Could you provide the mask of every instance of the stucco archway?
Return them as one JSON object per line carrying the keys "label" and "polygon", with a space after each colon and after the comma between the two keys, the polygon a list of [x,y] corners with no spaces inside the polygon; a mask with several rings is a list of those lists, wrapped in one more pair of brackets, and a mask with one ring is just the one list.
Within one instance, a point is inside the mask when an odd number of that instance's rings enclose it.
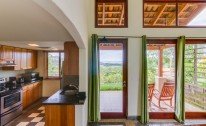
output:
{"label": "stucco archway", "polygon": [[[68,10],[64,10],[65,7],[63,6],[62,5],[64,5],[63,1],[60,1],[63,3],[60,5],[58,2],[59,1],[51,0],[32,0],[36,3],[57,19],[65,28],[71,35],[79,47],[80,48],[84,48],[86,47],[85,40],[87,39],[86,36],[88,35],[81,35],[80,30],[81,29],[77,29],[77,28],[68,15],[67,16],[65,11],[70,11]],[[60,7],[61,5],[62,7]]]}

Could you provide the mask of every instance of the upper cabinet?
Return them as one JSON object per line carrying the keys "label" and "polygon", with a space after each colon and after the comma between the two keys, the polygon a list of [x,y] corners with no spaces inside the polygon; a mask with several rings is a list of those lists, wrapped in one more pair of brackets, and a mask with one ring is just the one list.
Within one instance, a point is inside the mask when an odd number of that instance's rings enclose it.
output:
{"label": "upper cabinet", "polygon": [[27,53],[26,57],[27,63],[27,68],[30,69],[32,68],[32,50],[27,50],[27,51],[26,55]]}
{"label": "upper cabinet", "polygon": [[37,51],[33,50],[32,49],[32,53],[31,58],[32,56],[31,61],[31,66],[33,69],[37,68]]}
{"label": "upper cabinet", "polygon": [[37,68],[37,51],[28,49],[17,48],[8,46],[0,45],[0,61],[14,61],[15,65],[14,70],[20,70],[33,69]]}
{"label": "upper cabinet", "polygon": [[33,69],[37,67],[37,52],[33,50],[27,50],[27,69]]}
{"label": "upper cabinet", "polygon": [[20,70],[21,68],[21,48],[15,48],[14,51],[14,59],[16,66],[15,65],[14,70]]}
{"label": "upper cabinet", "polygon": [[21,69],[24,69],[22,70],[27,69],[27,49],[21,49]]}
{"label": "upper cabinet", "polygon": [[9,61],[13,61],[14,59],[14,52],[13,54],[14,50],[14,47],[6,46],[1,46],[1,60]]}

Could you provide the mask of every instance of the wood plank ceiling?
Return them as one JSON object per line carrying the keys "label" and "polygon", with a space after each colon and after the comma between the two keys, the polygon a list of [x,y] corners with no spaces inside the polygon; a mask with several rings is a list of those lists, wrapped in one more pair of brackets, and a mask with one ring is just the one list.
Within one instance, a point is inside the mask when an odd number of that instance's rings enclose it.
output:
{"label": "wood plank ceiling", "polygon": [[98,10],[97,10],[98,15],[97,19],[98,17],[98,25],[101,26],[123,26],[124,24],[125,15],[124,12],[125,12],[124,3],[99,3],[98,6]]}
{"label": "wood plank ceiling", "polygon": [[[144,26],[176,26],[176,3],[145,3],[144,6]],[[205,4],[199,3],[179,3],[178,6],[178,20],[179,26],[185,26],[196,16],[206,7]]]}

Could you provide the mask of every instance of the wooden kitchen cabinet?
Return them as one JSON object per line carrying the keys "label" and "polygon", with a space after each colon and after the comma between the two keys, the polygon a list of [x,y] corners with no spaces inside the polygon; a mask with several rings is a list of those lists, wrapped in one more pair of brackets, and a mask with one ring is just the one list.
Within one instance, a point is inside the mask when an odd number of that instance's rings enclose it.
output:
{"label": "wooden kitchen cabinet", "polygon": [[27,54],[26,52],[27,56],[26,54],[27,65],[27,69],[32,69],[32,50],[27,50]]}
{"label": "wooden kitchen cabinet", "polygon": [[31,52],[31,65],[32,69],[36,69],[37,67],[37,51],[33,50]]}
{"label": "wooden kitchen cabinet", "polygon": [[22,53],[21,51],[21,69],[27,69],[27,49],[21,49]]}
{"label": "wooden kitchen cabinet", "polygon": [[9,61],[13,61],[14,59],[14,52],[13,54],[14,50],[14,47],[6,46],[2,46],[1,49],[1,53],[0,57],[1,55],[1,60]]}
{"label": "wooden kitchen cabinet", "polygon": [[14,68],[14,70],[21,70],[21,48],[14,48],[14,61],[16,65]]}
{"label": "wooden kitchen cabinet", "polygon": [[27,50],[27,69],[33,69],[37,68],[37,52],[33,50]]}
{"label": "wooden kitchen cabinet", "polygon": [[23,109],[27,108],[27,107],[35,102],[41,98],[42,98],[42,82],[34,82],[36,83],[29,84],[23,87],[23,95],[22,99],[23,97],[22,103],[23,101],[22,105],[23,103]]}
{"label": "wooden kitchen cabinet", "polygon": [[22,92],[23,97],[21,98],[23,98],[22,103],[23,101],[22,105],[23,103],[23,108],[26,108],[28,103],[27,102],[27,92],[28,90],[26,85],[25,88],[24,86],[22,91],[23,93]]}
{"label": "wooden kitchen cabinet", "polygon": [[21,48],[17,48],[8,46],[0,45],[0,60],[3,61],[15,61],[13,62],[17,65],[11,70],[21,70],[32,69],[36,69],[37,67],[37,51],[35,50],[25,49]]}

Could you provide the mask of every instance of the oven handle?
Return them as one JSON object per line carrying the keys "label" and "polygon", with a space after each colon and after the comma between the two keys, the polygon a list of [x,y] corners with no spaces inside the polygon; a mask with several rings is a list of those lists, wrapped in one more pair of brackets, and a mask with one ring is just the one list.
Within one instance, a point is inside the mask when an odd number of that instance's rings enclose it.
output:
{"label": "oven handle", "polygon": [[[22,103],[22,96],[23,98],[22,94],[22,90],[17,91],[19,92],[15,92],[18,93],[20,93],[20,101],[7,108],[4,108],[4,98],[8,96],[10,96],[8,95],[7,95],[3,97],[1,97],[1,107],[0,105],[1,109],[1,113],[4,113],[10,110],[11,110],[17,106],[21,105]],[[9,94],[11,95],[16,93],[11,93],[13,94]]]}

